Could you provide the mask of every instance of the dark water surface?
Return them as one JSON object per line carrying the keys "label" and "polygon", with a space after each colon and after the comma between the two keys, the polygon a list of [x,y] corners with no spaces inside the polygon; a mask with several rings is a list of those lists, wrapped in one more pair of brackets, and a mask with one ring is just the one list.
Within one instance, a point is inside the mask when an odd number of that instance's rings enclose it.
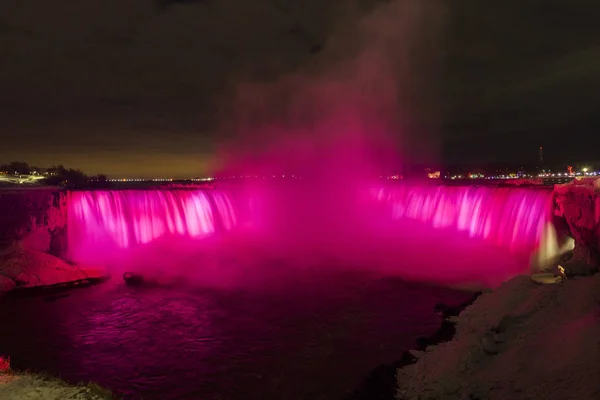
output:
{"label": "dark water surface", "polygon": [[9,298],[0,302],[0,354],[11,355],[13,366],[47,372],[72,382],[93,381],[132,399],[306,399],[341,399],[355,391],[375,367],[399,359],[403,351],[412,348],[417,337],[430,335],[439,328],[441,318],[432,311],[436,303],[458,304],[471,297],[468,293],[407,283],[398,279],[377,277],[345,271],[293,279],[284,284],[262,288],[226,290],[197,287],[126,287],[119,278],[101,285],[69,291],[68,296]]}

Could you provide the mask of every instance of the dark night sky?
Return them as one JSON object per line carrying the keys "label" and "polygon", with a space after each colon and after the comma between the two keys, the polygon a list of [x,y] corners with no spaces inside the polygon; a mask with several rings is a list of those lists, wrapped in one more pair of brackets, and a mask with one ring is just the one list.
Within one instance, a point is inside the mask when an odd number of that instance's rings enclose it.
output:
{"label": "dark night sky", "polygon": [[[164,8],[150,0],[2,0],[0,7],[0,162],[18,159],[41,165],[60,163],[90,172],[124,176],[188,175],[202,174],[215,164],[215,150],[222,139],[215,128],[232,87],[243,78],[263,79],[301,69],[327,55],[331,33],[375,7],[378,0],[254,0],[250,1],[224,0],[187,1]],[[445,161],[535,161],[538,145],[544,145],[547,157],[555,161],[600,160],[594,153],[600,141],[600,2],[589,0],[509,0],[491,3],[478,0],[447,1],[443,20],[439,21],[440,41],[436,73],[436,135]],[[360,13],[348,13],[351,4],[359,4]],[[323,51],[312,54],[322,45]]]}

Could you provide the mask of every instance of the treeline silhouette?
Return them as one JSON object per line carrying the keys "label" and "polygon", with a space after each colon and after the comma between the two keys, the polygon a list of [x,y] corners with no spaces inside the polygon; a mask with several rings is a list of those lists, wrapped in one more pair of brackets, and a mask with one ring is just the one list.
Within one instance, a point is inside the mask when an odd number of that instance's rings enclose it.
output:
{"label": "treeline silhouette", "polygon": [[63,186],[71,188],[98,188],[110,186],[110,183],[105,175],[101,175],[88,176],[80,170],[66,167],[62,165],[57,165],[46,168],[41,168],[33,166],[26,162],[18,161],[14,161],[7,164],[0,165],[0,172],[5,174],[14,175],[39,175],[44,178],[40,179],[41,184],[56,186]]}

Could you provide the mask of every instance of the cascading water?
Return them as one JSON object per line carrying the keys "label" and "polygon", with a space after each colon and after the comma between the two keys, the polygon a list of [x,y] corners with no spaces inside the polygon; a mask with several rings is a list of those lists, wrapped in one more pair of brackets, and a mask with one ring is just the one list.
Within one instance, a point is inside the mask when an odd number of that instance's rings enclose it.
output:
{"label": "cascading water", "polygon": [[552,192],[548,190],[516,188],[503,188],[479,186],[462,187],[450,186],[397,186],[399,187],[379,189],[374,192],[376,199],[389,205],[392,218],[397,219],[405,218],[414,219],[438,229],[448,229],[466,233],[469,237],[483,239],[513,251],[533,251],[540,245],[550,218]]}
{"label": "cascading water", "polygon": [[[68,206],[69,253],[73,261],[89,264],[117,265],[123,268],[136,267],[143,271],[156,270],[163,274],[165,270],[188,277],[192,270],[199,276],[222,269],[222,258],[239,257],[245,246],[264,245],[265,254],[286,258],[309,257],[321,255],[349,265],[367,265],[371,268],[383,268],[388,272],[419,279],[457,282],[462,278],[483,281],[493,285],[515,274],[526,271],[531,260],[537,266],[550,262],[561,251],[550,218],[552,192],[544,189],[402,185],[377,189],[361,200],[361,190],[316,192],[309,187],[277,188],[270,190],[233,190],[235,197],[220,189],[87,191],[69,193]],[[197,240],[217,237],[215,233],[236,229],[237,234],[227,241]],[[252,199],[252,206],[242,207]],[[241,214],[246,222],[240,225]]]}
{"label": "cascading water", "polygon": [[180,242],[184,239],[196,239],[209,237],[219,230],[231,230],[237,223],[236,210],[228,194],[217,190],[196,190],[130,190],[108,191],[79,191],[70,193],[68,203],[68,234],[69,252],[73,261],[88,262],[96,262],[109,258],[111,252],[121,252],[160,240],[172,240]]}
{"label": "cascading water", "polygon": [[416,186],[405,185],[401,186],[373,189],[372,194],[378,202],[385,205],[388,215],[395,219],[412,219],[437,229],[444,229],[464,234],[473,239],[480,239],[512,253],[517,253],[529,256],[530,264],[527,266],[536,271],[548,267],[561,255],[573,248],[573,239],[558,238],[556,230],[551,220],[553,191],[540,188],[504,188],[480,186],[463,187],[451,186]]}

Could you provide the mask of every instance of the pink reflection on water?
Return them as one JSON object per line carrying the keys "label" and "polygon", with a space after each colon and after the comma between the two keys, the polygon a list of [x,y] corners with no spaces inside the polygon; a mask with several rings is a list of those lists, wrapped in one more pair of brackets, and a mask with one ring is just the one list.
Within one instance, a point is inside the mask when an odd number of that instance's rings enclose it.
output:
{"label": "pink reflection on water", "polygon": [[465,187],[443,186],[418,186],[405,185],[396,187],[381,188],[373,191],[374,198],[386,205],[393,219],[401,219],[406,218],[419,221],[438,229],[444,229],[467,233],[469,237],[485,240],[512,251],[532,252],[540,245],[546,225],[550,222],[552,191],[535,189],[486,187],[480,186]]}

